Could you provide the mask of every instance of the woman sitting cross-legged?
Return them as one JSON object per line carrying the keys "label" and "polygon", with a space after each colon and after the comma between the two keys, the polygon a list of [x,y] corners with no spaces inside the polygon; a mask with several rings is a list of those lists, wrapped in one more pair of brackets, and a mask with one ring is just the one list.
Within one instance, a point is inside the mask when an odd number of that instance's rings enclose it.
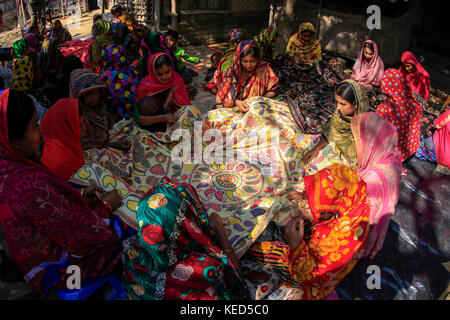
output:
{"label": "woman sitting cross-legged", "polygon": [[257,44],[251,40],[245,40],[240,43],[236,49],[234,61],[232,66],[228,71],[218,92],[216,98],[216,107],[232,108],[236,106],[239,111],[246,112],[249,110],[249,106],[243,101],[249,98],[257,96],[263,96],[269,98],[275,97],[278,86],[278,78],[271,68],[268,62],[261,61],[260,54]]}
{"label": "woman sitting cross-legged", "polygon": [[316,30],[311,22],[304,22],[300,25],[298,33],[294,34],[289,40],[285,53],[293,57],[295,63],[298,64],[306,63],[314,61],[322,61],[322,51],[320,42],[316,38]]}
{"label": "woman sitting cross-legged", "polygon": [[187,92],[186,87],[181,77],[173,68],[171,59],[166,53],[156,53],[151,58],[148,65],[148,75],[140,83],[137,90],[137,103],[135,113],[135,120],[144,128],[152,132],[164,132],[168,124],[172,124],[176,122],[178,118],[174,113],[182,106],[190,105],[190,101]]}

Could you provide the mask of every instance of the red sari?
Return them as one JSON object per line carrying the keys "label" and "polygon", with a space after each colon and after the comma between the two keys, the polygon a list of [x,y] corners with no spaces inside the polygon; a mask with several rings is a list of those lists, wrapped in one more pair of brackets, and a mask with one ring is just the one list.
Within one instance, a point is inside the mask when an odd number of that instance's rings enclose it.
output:
{"label": "red sari", "polygon": [[65,272],[69,265],[78,265],[81,270],[81,280],[110,273],[120,260],[121,250],[116,232],[102,218],[109,218],[110,212],[100,200],[95,207],[90,209],[85,199],[63,179],[54,175],[42,164],[22,157],[11,147],[8,137],[7,105],[9,93],[9,89],[0,95],[0,221],[9,251],[19,270],[33,290],[45,295],[51,287],[65,287],[67,277],[71,275]]}
{"label": "red sari", "polygon": [[172,70],[172,76],[168,83],[163,83],[158,77],[155,70],[155,62],[158,57],[165,54],[161,52],[153,55],[149,61],[148,66],[148,74],[140,83],[138,87],[137,92],[136,100],[149,96],[152,96],[163,92],[170,89],[175,85],[178,87],[174,94],[173,101],[179,107],[191,104],[188,95],[186,87],[182,78],[175,70]]}
{"label": "red sari", "polygon": [[413,73],[407,73],[404,66],[402,65],[399,70],[405,75],[407,79],[412,90],[413,91],[421,95],[428,102],[431,87],[429,74],[423,67],[411,51],[406,51],[402,54],[401,63],[409,63],[415,66],[417,72]]}
{"label": "red sari", "polygon": [[378,107],[376,113],[383,118],[391,122],[396,126],[398,134],[398,147],[401,153],[401,158],[402,162],[415,153],[420,148],[420,139],[422,115],[422,108],[414,98],[407,80],[403,73],[395,69],[388,69],[383,76],[381,88],[384,93],[389,96],[388,101]]}
{"label": "red sari", "polygon": [[[369,225],[370,207],[366,197],[367,193],[366,184],[353,169],[340,164],[336,164],[314,175],[304,177],[305,189],[309,209],[304,214],[312,221],[305,224],[304,238],[292,252],[287,245],[280,242],[264,242],[256,243],[244,258],[266,266],[272,266],[281,273],[288,271],[289,280],[285,280],[284,285],[293,286],[299,289],[297,299],[310,300],[322,299],[328,296],[354,267],[363,254],[370,229]],[[252,283],[258,273],[252,271],[246,276]],[[257,290],[268,291],[264,284]],[[261,277],[261,271],[258,278],[263,279],[268,276]]]}
{"label": "red sari", "polygon": [[41,162],[45,165],[56,175],[61,177],[67,181],[80,168],[85,164],[81,143],[81,135],[79,111],[77,99],[59,99],[48,111],[42,119],[41,130],[44,142],[44,147]]}

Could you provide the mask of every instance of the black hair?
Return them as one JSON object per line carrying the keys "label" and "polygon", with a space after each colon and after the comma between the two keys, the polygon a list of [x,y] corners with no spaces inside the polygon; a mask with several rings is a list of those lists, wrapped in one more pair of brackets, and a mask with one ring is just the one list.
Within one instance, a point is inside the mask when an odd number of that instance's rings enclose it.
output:
{"label": "black hair", "polygon": [[172,62],[170,58],[167,54],[163,54],[156,58],[156,59],[154,63],[155,71],[165,65],[171,66],[172,68]]}
{"label": "black hair", "polygon": [[210,56],[211,62],[215,56],[220,62],[221,57],[222,59],[222,54],[218,52],[214,52],[211,56],[211,58]]}
{"label": "black hair", "polygon": [[0,77],[0,90],[5,90],[5,85],[3,80],[4,79]]}
{"label": "black hair", "polygon": [[27,127],[33,116],[36,111],[34,104],[31,98],[25,93],[10,89],[8,100],[7,110],[8,130],[8,134],[10,142],[15,139],[20,139],[24,137]]}
{"label": "black hair", "polygon": [[249,55],[253,55],[255,58],[259,60],[260,54],[259,48],[257,46],[253,46],[241,53],[240,58],[240,59],[244,58]]}
{"label": "black hair", "polygon": [[169,29],[165,34],[166,37],[169,36],[173,37],[176,41],[177,40],[179,39],[179,33],[177,31]]}
{"label": "black hair", "polygon": [[69,55],[63,59],[61,66],[62,76],[63,74],[62,82],[63,92],[60,92],[60,97],[63,97],[68,98],[70,94],[70,84],[69,86],[71,73],[74,70],[83,68],[83,64],[82,62],[77,56],[73,55]]}
{"label": "black hair", "polygon": [[117,4],[118,5],[114,5],[111,9],[111,14],[115,15],[116,14],[120,12],[123,12],[123,8],[122,6]]}
{"label": "black hair", "polygon": [[368,48],[369,49],[373,52],[374,52],[374,47],[371,43],[367,42],[366,42],[364,46],[364,48]]}
{"label": "black hair", "polygon": [[347,82],[342,82],[344,83],[339,84],[336,89],[336,94],[353,105],[357,104],[356,103],[356,97],[353,88],[351,84]]}

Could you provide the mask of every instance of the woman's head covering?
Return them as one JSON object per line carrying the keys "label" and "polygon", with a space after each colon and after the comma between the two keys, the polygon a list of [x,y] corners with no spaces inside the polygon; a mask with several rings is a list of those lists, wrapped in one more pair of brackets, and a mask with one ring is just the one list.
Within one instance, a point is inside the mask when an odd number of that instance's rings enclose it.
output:
{"label": "woman's head covering", "polygon": [[13,59],[19,58],[19,57],[23,56],[26,52],[28,47],[27,45],[27,41],[24,39],[19,39],[13,43]]}
{"label": "woman's head covering", "polygon": [[134,110],[133,108],[136,102],[136,96],[137,90],[141,77],[139,73],[135,67],[130,65],[125,56],[125,52],[122,46],[115,45],[105,45],[102,51],[101,68],[100,77],[108,87],[110,95],[111,105],[115,108],[117,113],[123,118],[128,119],[131,117]]}
{"label": "woman's head covering", "polygon": [[0,88],[0,89],[5,90],[9,88],[13,88],[14,84],[14,77],[13,73],[10,69],[0,66],[0,77],[2,80],[3,84],[3,88]]}
{"label": "woman's head covering", "polygon": [[234,60],[236,47],[238,46],[240,42],[248,39],[248,35],[246,30],[242,28],[234,28],[229,31],[227,36],[229,47],[222,56],[219,62],[217,75],[215,75],[215,82],[221,82],[226,73],[232,65]]}
{"label": "woman's head covering", "polygon": [[34,74],[32,61],[30,57],[26,56],[22,56],[14,60],[12,66],[12,70],[14,77],[14,85],[16,90],[21,91],[28,91],[32,89],[33,85]]}
{"label": "woman's head covering", "polygon": [[308,42],[303,42],[303,40],[301,41],[305,44],[311,44],[318,40],[316,40],[316,30],[313,24],[309,22],[303,22],[299,27],[298,33],[300,36],[302,32],[308,31],[312,33],[313,35],[310,41]]}
{"label": "woman's head covering", "polygon": [[[362,49],[353,67],[353,73],[351,78],[357,82],[361,84],[381,86],[381,82],[384,72],[384,64],[380,56],[379,56],[377,44],[373,40],[368,40],[363,43]],[[366,43],[370,43],[374,49],[374,53],[372,59],[369,61],[366,60],[364,56],[364,50]]]}
{"label": "woman's head covering", "polygon": [[84,94],[90,91],[100,89],[106,89],[107,87],[105,83],[101,80],[99,76],[95,74],[92,70],[88,69],[77,69],[72,71],[71,75],[70,86],[70,98],[79,98]]}
{"label": "woman's head covering", "polygon": [[140,24],[136,26],[135,27],[135,32],[137,33],[140,38],[143,38],[151,32],[151,31],[147,26]]}
{"label": "woman's head covering", "polygon": [[33,33],[27,33],[24,37],[25,41],[26,40],[28,48],[33,48],[31,49],[37,50],[38,44],[38,40],[35,34]]}
{"label": "woman's head covering", "polygon": [[165,37],[159,32],[149,32],[143,39],[141,43],[141,57],[138,68],[141,74],[145,76],[148,74],[149,67],[151,56],[157,53],[163,52],[168,55],[172,63],[172,67],[173,67],[175,71],[178,71],[178,64],[173,52],[168,48]]}
{"label": "woman's head covering", "polygon": [[11,160],[22,163],[27,164],[33,164],[33,161],[22,157],[10,144],[9,137],[7,112],[10,89],[6,89],[3,93],[0,94],[0,165],[0,176],[3,171],[7,169],[5,164],[3,163],[4,159]]}
{"label": "woman's head covering", "polygon": [[399,195],[401,170],[402,166],[400,153],[397,148],[398,142],[397,130],[395,126],[388,121],[383,119],[373,112],[369,112],[355,116],[350,123],[356,146],[358,163],[357,172],[362,179],[366,182],[367,188],[367,197],[369,201],[371,209],[370,216],[370,223],[372,227],[367,243],[364,256],[374,255],[381,249],[386,233],[390,218],[394,214]]}
{"label": "woman's head covering", "polygon": [[98,33],[92,45],[91,52],[92,60],[92,64],[96,70],[98,66],[97,64],[101,57],[101,51],[104,45],[111,44],[115,43],[113,37],[110,32],[110,24],[104,20],[100,19],[95,23]]}
{"label": "woman's head covering", "polygon": [[173,101],[176,105],[181,106],[190,105],[190,101],[188,96],[186,87],[182,78],[175,70],[172,70],[172,77],[168,83],[163,83],[158,77],[155,70],[155,62],[158,57],[165,54],[161,52],[153,55],[150,59],[148,66],[148,75],[143,79],[139,85],[137,92],[137,100],[145,97],[154,95],[170,89],[175,85],[177,86],[177,90],[175,92]]}
{"label": "woman's head covering", "polygon": [[[294,34],[289,41],[287,48],[286,53],[292,56],[296,54],[301,58],[301,60],[306,62],[318,60],[322,60],[322,56],[321,45],[319,41],[316,37],[316,30],[312,23],[308,22],[303,22],[300,26],[297,34]],[[304,41],[301,36],[301,32],[310,31],[313,35],[309,41]]]}
{"label": "woman's head covering", "polygon": [[247,31],[243,28],[234,28],[230,30],[229,31],[227,37],[230,48],[228,49],[232,49],[236,48],[241,41],[246,40],[248,39],[248,35]]}
{"label": "woman's head covering", "polygon": [[58,31],[56,28],[56,24],[58,23],[62,24],[60,20],[56,20],[52,25],[52,29],[51,29],[49,34],[48,39],[56,41],[58,44],[62,44],[73,39],[70,33],[66,28],[62,27]]}
{"label": "woman's head covering", "polygon": [[382,92],[388,96],[387,102],[379,106],[377,110],[377,114],[391,122],[397,127],[399,141],[398,145],[399,149],[402,154],[402,162],[416,152],[420,145],[420,136],[422,116],[422,108],[414,98],[408,81],[402,72],[396,69],[387,69],[382,79],[381,88]]}
{"label": "woman's head covering", "polygon": [[423,67],[411,51],[406,51],[402,54],[401,61],[403,63],[409,63],[415,66],[416,70],[416,73],[407,73],[405,67],[402,65],[399,70],[406,76],[412,90],[413,91],[421,95],[426,100],[424,101],[428,101],[431,87],[429,74]]}
{"label": "woman's head covering", "polygon": [[278,32],[277,31],[277,30],[270,27],[268,27],[261,31],[260,34],[254,37],[254,40],[257,44],[260,50],[262,60],[267,61],[271,61],[273,57],[272,56],[272,52],[276,42]]}
{"label": "woman's head covering", "polygon": [[59,99],[47,112],[43,118],[41,124],[41,131],[44,142],[44,147],[41,162],[45,165],[56,175],[67,180],[80,168],[85,164],[81,143],[81,138],[80,119],[77,99]]}
{"label": "woman's head covering", "polygon": [[98,36],[99,35],[106,33],[110,31],[110,24],[106,21],[102,19],[100,19],[95,22],[96,28],[98,32]]}
{"label": "woman's head covering", "polygon": [[367,93],[363,87],[353,80],[349,80],[342,81],[349,84],[350,84],[356,99],[356,106],[357,108],[354,116],[349,116],[345,116],[340,113],[337,108],[331,119],[329,121],[324,129],[323,133],[329,142],[335,142],[336,145],[344,158],[353,169],[356,169],[357,165],[357,154],[354,142],[354,138],[351,129],[351,121],[353,117],[357,115],[360,115],[369,111],[369,101]]}
{"label": "woman's head covering", "polygon": [[258,55],[258,63],[254,71],[249,76],[244,85],[242,78],[242,72],[241,57],[242,53],[251,48],[258,48],[257,44],[252,40],[243,40],[238,46],[235,51],[233,64],[227,72],[222,84],[217,94],[217,95],[223,103],[223,107],[232,107],[237,99],[246,99],[255,96],[263,96],[266,92],[276,90],[278,86],[278,78],[272,71],[268,62],[261,61],[260,57]]}

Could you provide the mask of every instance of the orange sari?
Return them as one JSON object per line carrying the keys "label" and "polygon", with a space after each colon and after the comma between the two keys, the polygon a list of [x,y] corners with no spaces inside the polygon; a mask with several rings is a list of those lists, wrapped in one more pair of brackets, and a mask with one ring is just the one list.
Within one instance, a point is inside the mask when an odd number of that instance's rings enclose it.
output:
{"label": "orange sari", "polygon": [[[304,214],[312,221],[305,224],[305,236],[298,246],[292,251],[283,242],[263,242],[257,243],[250,249],[245,258],[256,263],[273,267],[275,271],[287,273],[289,279],[285,280],[281,285],[297,287],[297,299],[307,300],[322,299],[328,296],[354,267],[364,252],[366,242],[369,232],[369,220],[370,208],[366,198],[366,184],[355,171],[341,164],[336,164],[316,174],[304,177],[305,189],[309,209]],[[248,273],[246,279],[262,279],[253,273]],[[262,285],[257,290],[270,291]]]}
{"label": "orange sari", "polygon": [[271,91],[275,91],[279,87],[278,78],[271,68],[269,63],[260,61],[256,67],[256,68],[245,82],[242,79],[242,68],[240,60],[240,57],[243,52],[252,47],[257,47],[257,44],[251,40],[246,40],[241,42],[236,49],[234,61],[232,67],[229,69],[217,94],[218,107],[222,107],[229,108],[234,107],[236,100],[245,100],[252,97],[259,96],[263,96]]}

